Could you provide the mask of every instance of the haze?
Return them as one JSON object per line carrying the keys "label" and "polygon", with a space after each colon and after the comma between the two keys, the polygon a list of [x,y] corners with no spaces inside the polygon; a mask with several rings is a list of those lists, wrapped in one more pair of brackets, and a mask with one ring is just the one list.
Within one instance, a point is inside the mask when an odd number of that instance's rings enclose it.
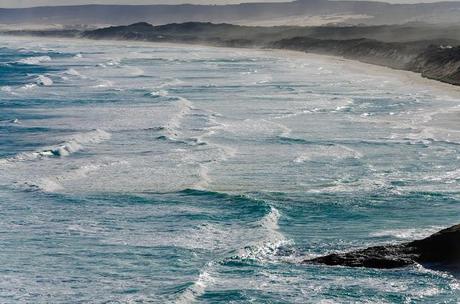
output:
{"label": "haze", "polygon": [[85,0],[72,0],[68,1],[46,0],[24,0],[20,1],[4,0],[0,0],[0,7],[24,7],[45,6],[68,5],[96,4],[133,4],[131,5],[140,4],[181,4],[185,3],[196,4],[232,4],[244,2],[288,2],[291,0],[266,0],[262,1],[258,0],[247,0],[243,1],[235,0],[186,0],[188,1],[180,0],[139,0],[135,1],[119,0],[95,0],[91,1]]}
{"label": "haze", "polygon": [[[237,0],[162,0],[138,0],[134,1],[120,0],[95,0],[91,1],[85,0],[72,0],[68,1],[48,0],[0,0],[0,7],[7,8],[24,7],[45,6],[68,5],[97,4],[133,4],[131,5],[140,4],[181,4],[185,3],[198,4],[232,4],[244,2],[290,2],[290,0],[243,0],[245,1]],[[440,2],[442,1],[428,0],[382,0],[382,2],[401,3],[409,3],[432,2]]]}

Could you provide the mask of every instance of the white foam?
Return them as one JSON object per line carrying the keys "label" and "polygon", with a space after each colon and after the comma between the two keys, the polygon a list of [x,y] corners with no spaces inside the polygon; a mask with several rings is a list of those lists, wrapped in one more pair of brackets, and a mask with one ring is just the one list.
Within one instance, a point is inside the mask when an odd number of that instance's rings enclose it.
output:
{"label": "white foam", "polygon": [[76,219],[76,223],[67,226],[67,230],[71,231],[75,233],[90,234],[99,234],[106,232],[106,229],[105,229],[101,227],[96,223],[92,222],[86,222],[85,219]]}
{"label": "white foam", "polygon": [[[219,144],[215,144],[207,139],[215,134],[218,130],[222,129],[223,125],[216,121],[217,114],[201,110],[193,107],[190,101],[181,97],[174,97],[176,100],[176,108],[178,109],[171,117],[167,123],[161,130],[166,131],[167,135],[161,136],[161,139],[166,139],[173,142],[177,142],[187,144],[190,148],[184,150],[181,162],[188,166],[194,168],[190,177],[195,181],[192,183],[187,183],[187,188],[202,190],[208,189],[212,179],[209,174],[212,165],[226,160],[236,155],[237,150],[231,147]],[[189,122],[189,118],[195,123],[205,124],[205,127],[187,128]],[[197,136],[195,132],[202,132]],[[200,119],[196,120],[197,116]]]}
{"label": "white foam", "polygon": [[192,103],[188,100],[182,97],[176,97],[178,101],[177,100],[176,106],[179,110],[172,116],[167,125],[168,130],[169,129],[176,130],[180,128],[182,119],[183,119],[185,115],[189,114],[192,108]]}
{"label": "white foam", "polygon": [[145,73],[146,72],[142,69],[138,67],[128,67],[129,73],[130,76],[139,77],[139,76],[143,76]]}
{"label": "white foam", "polygon": [[378,179],[378,178],[369,179],[370,178],[366,177],[350,181],[346,178],[340,178],[336,180],[331,181],[321,185],[315,188],[311,188],[306,191],[309,193],[355,193],[359,191],[368,192],[385,191],[394,195],[400,195],[403,193],[401,191],[393,186],[389,185],[388,180],[383,178]]}
{"label": "white foam", "polygon": [[278,122],[267,119],[243,119],[245,120],[230,121],[221,127],[225,127],[225,131],[231,132],[238,135],[242,134],[256,136],[274,136],[287,137],[293,131],[285,125]]}
{"label": "white foam", "polygon": [[198,190],[204,190],[208,188],[209,184],[211,181],[211,179],[209,175],[209,167],[203,164],[198,164],[198,182],[191,188]]}
{"label": "white foam", "polygon": [[455,183],[460,180],[460,169],[455,169],[457,170],[452,170],[436,176],[427,176],[422,179],[430,181],[435,182],[442,182],[448,184],[450,184]]}
{"label": "white foam", "polygon": [[228,159],[236,156],[238,152],[237,148],[226,146],[214,144],[214,146],[218,147],[222,153],[221,154],[221,160],[224,161],[228,160]]}
{"label": "white foam", "polygon": [[394,237],[400,239],[408,239],[408,240],[425,238],[443,228],[438,226],[433,226],[428,228],[412,229],[393,229],[378,231],[371,233],[370,236],[375,237]]}
{"label": "white foam", "polygon": [[51,86],[53,84],[53,80],[52,79],[48,77],[43,75],[39,75],[36,79],[35,83],[40,86]]}
{"label": "white foam", "polygon": [[0,164],[14,163],[20,161],[28,161],[43,158],[56,156],[63,157],[67,156],[82,149],[84,144],[90,144],[99,143],[106,140],[110,139],[111,135],[103,130],[95,130],[90,132],[78,134],[71,138],[67,141],[57,146],[44,148],[41,150],[33,152],[27,152],[21,153],[13,157],[5,159],[0,160]]}
{"label": "white foam", "polygon": [[179,79],[169,79],[165,81],[156,87],[159,89],[163,89],[161,88],[176,86],[184,83]]}
{"label": "white foam", "polygon": [[24,186],[28,187],[31,190],[39,190],[45,192],[55,192],[63,189],[61,185],[55,181],[52,180],[47,178],[43,178],[33,182],[26,182],[25,181]]}
{"label": "white foam", "polygon": [[278,210],[274,207],[270,207],[270,212],[264,217],[259,221],[259,225],[270,231],[278,230],[280,228],[279,227],[278,223],[280,218],[280,214]]}
{"label": "white foam", "polygon": [[169,92],[166,90],[157,90],[159,91],[154,91],[150,93],[150,97],[151,96],[155,98],[161,97],[165,97],[168,96]]}
{"label": "white foam", "polygon": [[282,119],[294,117],[299,116],[305,114],[311,114],[312,112],[311,110],[305,109],[301,109],[301,110],[291,113],[284,114],[280,115],[274,117],[274,119]]}
{"label": "white foam", "polygon": [[293,160],[293,162],[298,163],[303,163],[311,160],[311,157],[309,153],[304,153],[300,155]]}
{"label": "white foam", "polygon": [[419,144],[431,145],[434,142],[442,142],[449,143],[460,144],[460,131],[457,129],[447,129],[439,127],[418,125],[411,125],[401,124],[400,127],[405,128],[412,131],[409,133],[392,133],[388,138],[388,139],[404,141],[414,145]]}
{"label": "white foam", "polygon": [[37,56],[35,57],[30,57],[19,60],[18,63],[32,65],[36,65],[43,62],[47,62],[52,60],[51,57],[47,56]]}
{"label": "white foam", "polygon": [[215,282],[214,278],[210,275],[210,270],[213,266],[213,262],[208,263],[203,271],[201,271],[196,281],[181,294],[177,299],[175,303],[179,304],[192,303],[197,301],[197,298],[204,294],[205,291],[209,284]]}
{"label": "white foam", "polygon": [[72,68],[71,68],[67,70],[66,69],[65,74],[73,76],[81,76],[80,72],[79,72],[76,70]]}
{"label": "white foam", "polygon": [[287,137],[291,134],[292,130],[288,127],[282,124],[278,124],[279,128],[280,126],[281,132],[280,136],[283,137]]}
{"label": "white foam", "polygon": [[97,85],[92,86],[92,88],[108,88],[113,86],[113,82],[109,80],[101,80],[101,83]]}
{"label": "white foam", "polygon": [[279,230],[279,225],[280,213],[275,207],[271,206],[269,213],[256,223],[257,229],[261,229],[261,239],[238,251],[238,257],[242,259],[249,259],[256,260],[260,262],[268,262],[276,259],[276,255],[281,247],[284,246],[293,245],[292,241],[286,239],[284,235]]}
{"label": "white foam", "polygon": [[118,59],[113,59],[109,60],[106,64],[108,66],[119,66],[120,64],[120,60]]}
{"label": "white foam", "polygon": [[65,184],[70,181],[82,179],[88,177],[90,174],[100,170],[103,168],[111,166],[128,164],[124,161],[113,161],[115,162],[110,162],[92,163],[86,164],[79,167],[55,176],[40,179],[36,182],[27,181],[23,184],[38,190],[45,192],[54,192],[63,191],[65,188]]}
{"label": "white foam", "polygon": [[359,159],[363,157],[362,153],[344,145],[333,145],[335,146],[316,147],[312,147],[307,151],[303,152],[294,159],[293,162],[298,163],[303,163],[305,162],[323,158],[340,159]]}
{"label": "white foam", "polygon": [[31,83],[27,84],[21,87],[20,89],[24,91],[27,91],[33,89],[37,87],[37,84],[35,83]]}

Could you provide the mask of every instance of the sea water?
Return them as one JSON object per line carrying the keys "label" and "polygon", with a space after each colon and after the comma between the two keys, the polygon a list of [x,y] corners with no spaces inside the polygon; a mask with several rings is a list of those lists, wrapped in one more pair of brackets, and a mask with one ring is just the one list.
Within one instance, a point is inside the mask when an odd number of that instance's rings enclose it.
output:
{"label": "sea water", "polygon": [[308,55],[297,55],[265,50],[250,50],[157,44],[1,37],[0,60],[0,303],[453,303],[460,300],[460,286],[455,274],[429,270],[419,266],[390,270],[302,265],[302,260],[330,253],[420,238],[459,222],[460,200],[460,99],[454,89],[344,60]]}

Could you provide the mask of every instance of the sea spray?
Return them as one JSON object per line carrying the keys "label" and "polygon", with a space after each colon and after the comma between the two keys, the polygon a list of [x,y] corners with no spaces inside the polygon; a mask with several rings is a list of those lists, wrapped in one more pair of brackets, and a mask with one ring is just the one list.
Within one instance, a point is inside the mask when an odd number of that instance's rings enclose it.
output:
{"label": "sea spray", "polygon": [[91,144],[96,144],[111,138],[111,134],[103,130],[96,130],[85,133],[80,133],[75,135],[71,137],[66,141],[61,144],[51,147],[46,147],[40,150],[32,152],[24,152],[10,158],[0,159],[0,164],[5,164],[18,162],[23,161],[28,161],[42,158],[51,157],[64,157],[83,149],[84,145]]}
{"label": "sea spray", "polygon": [[37,56],[35,57],[30,57],[19,60],[18,63],[22,64],[31,65],[36,65],[42,63],[47,62],[52,60],[50,56]]}

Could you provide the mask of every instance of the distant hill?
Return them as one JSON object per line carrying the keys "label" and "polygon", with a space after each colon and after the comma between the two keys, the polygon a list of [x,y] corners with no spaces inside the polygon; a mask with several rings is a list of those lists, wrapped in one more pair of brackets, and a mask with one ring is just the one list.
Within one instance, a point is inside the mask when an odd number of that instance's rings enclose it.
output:
{"label": "distant hill", "polygon": [[214,41],[249,40],[254,44],[258,46],[277,40],[299,37],[308,37],[317,39],[346,40],[366,38],[387,42],[431,41],[436,40],[445,43],[455,43],[460,40],[460,25],[432,25],[424,23],[398,25],[356,26],[339,27],[335,26],[305,27],[288,26],[266,27],[243,26],[224,23],[219,24],[196,22],[176,23],[157,26],[144,22],[140,22],[125,26],[114,26],[80,32],[82,37],[94,39],[123,39],[149,41],[175,40],[188,41],[196,40],[207,41]]}
{"label": "distant hill", "polygon": [[142,20],[156,25],[171,23],[179,23],[193,21],[219,23],[223,22],[248,25],[304,25],[339,24],[367,24],[371,25],[386,24],[401,24],[409,22],[448,23],[460,23],[460,2],[445,2],[418,4],[392,4],[381,2],[355,1],[302,0],[285,3],[249,3],[234,5],[94,5],[72,6],[41,7],[17,9],[0,9],[0,24],[39,24],[43,25],[56,24],[68,25],[85,24],[129,24]]}
{"label": "distant hill", "polygon": [[200,44],[231,47],[251,47],[284,49],[339,56],[368,63],[421,73],[425,77],[460,86],[460,26],[449,26],[420,24],[416,26],[410,25],[364,26],[336,27],[294,27],[290,26],[266,27],[254,27],[226,24],[219,24],[196,22],[177,23],[157,26],[144,22],[140,22],[126,26],[115,26],[85,31],[67,30],[9,31],[2,34],[17,35],[27,35],[53,37],[64,37],[111,40],[124,40],[150,42],[173,42]]}
{"label": "distant hill", "polygon": [[368,63],[421,73],[425,77],[460,86],[460,41],[460,27],[451,26],[447,27],[420,24],[416,27],[405,25],[356,27],[251,27],[228,24],[218,24],[193,22],[156,26],[143,22],[125,26],[117,26],[82,32],[77,36],[92,39],[106,39],[166,42],[194,43],[236,47],[253,47],[285,49],[339,56]]}

